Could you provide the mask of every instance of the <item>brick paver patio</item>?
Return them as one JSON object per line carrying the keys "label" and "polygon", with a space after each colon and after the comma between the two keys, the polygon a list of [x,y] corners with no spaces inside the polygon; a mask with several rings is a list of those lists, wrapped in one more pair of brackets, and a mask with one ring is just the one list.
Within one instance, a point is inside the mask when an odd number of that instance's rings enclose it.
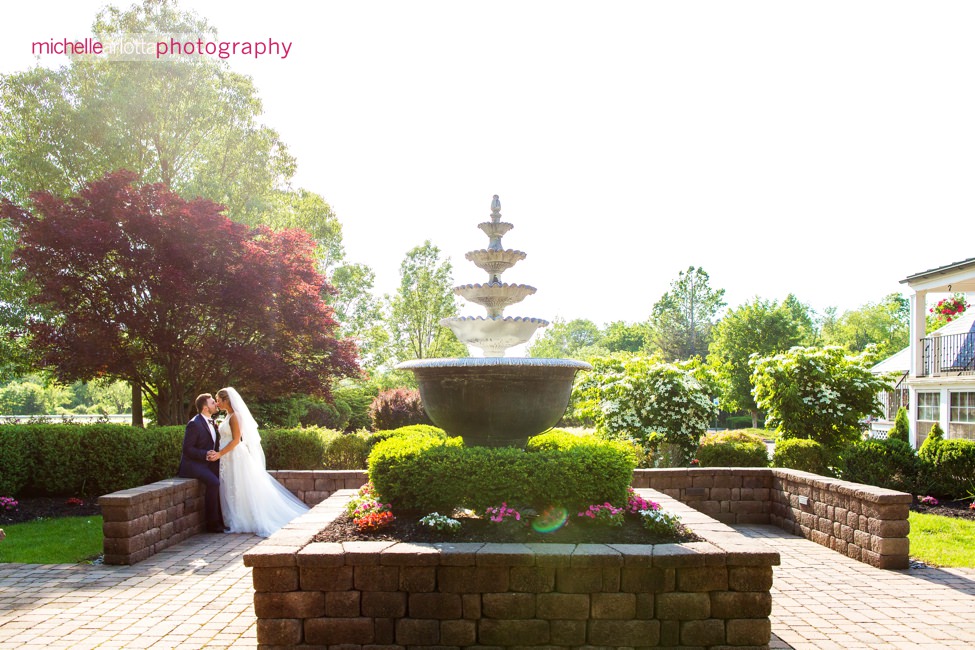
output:
{"label": "brick paver patio", "polygon": [[[242,564],[242,554],[260,540],[252,535],[200,535],[132,567],[76,565],[51,566],[0,564],[0,648],[257,648],[250,573]],[[772,620],[773,648],[942,648],[975,646],[975,570],[917,569],[894,571],[877,570],[771,526],[742,526],[737,528],[779,550],[783,565],[775,568]]]}

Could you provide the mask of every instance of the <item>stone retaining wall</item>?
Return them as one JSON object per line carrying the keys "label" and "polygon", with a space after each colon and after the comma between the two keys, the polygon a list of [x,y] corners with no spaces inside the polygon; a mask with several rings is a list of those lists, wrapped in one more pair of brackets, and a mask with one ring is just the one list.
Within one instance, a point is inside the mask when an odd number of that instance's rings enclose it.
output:
{"label": "stone retaining wall", "polygon": [[[98,503],[102,510],[103,522],[103,548],[105,564],[129,565],[142,561],[168,547],[204,531],[204,485],[196,479],[173,478],[140,487],[119,491],[100,497]],[[268,472],[309,506],[314,506],[339,490],[359,487],[367,481],[365,470],[333,471],[311,471],[273,470]]]}
{"label": "stone retaining wall", "polygon": [[[725,524],[773,524],[858,560],[881,568],[896,569],[909,567],[908,516],[910,494],[833,479],[791,469],[767,468],[689,468],[635,470],[634,487],[654,489]],[[111,564],[133,564],[202,530],[202,487],[193,479],[171,479],[103,496],[99,500],[104,516],[105,562]],[[269,473],[311,507],[339,490],[359,488],[367,479],[365,470],[319,471],[276,470]]]}
{"label": "stone retaining wall", "polygon": [[325,646],[358,649],[366,646],[459,648],[472,646],[506,648],[537,646],[664,647],[767,647],[770,637],[772,566],[779,563],[779,553],[660,493],[641,489],[644,496],[658,501],[708,541],[685,544],[639,545],[565,544],[415,544],[384,542],[309,543],[314,534],[342,512],[353,491],[338,493],[243,555],[245,565],[253,568],[258,643],[263,647]]}
{"label": "stone retaining wall", "polygon": [[908,513],[912,495],[887,489],[848,482],[791,469],[771,468],[691,468],[675,469],[635,470],[633,486],[656,489],[720,521],[730,524],[772,524],[862,562],[884,569],[900,569],[909,567]]}

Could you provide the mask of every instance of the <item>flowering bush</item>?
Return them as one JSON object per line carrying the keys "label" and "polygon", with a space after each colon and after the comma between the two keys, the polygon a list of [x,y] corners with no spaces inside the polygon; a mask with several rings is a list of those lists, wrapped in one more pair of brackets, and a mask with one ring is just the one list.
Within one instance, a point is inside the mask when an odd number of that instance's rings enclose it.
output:
{"label": "flowering bush", "polygon": [[974,501],[970,504],[969,509],[974,510],[975,510],[975,501]]}
{"label": "flowering bush", "polygon": [[450,533],[454,533],[458,532],[461,526],[461,522],[448,516],[435,512],[425,516],[419,520],[420,524],[442,532]]}
{"label": "flowering bush", "polygon": [[638,357],[612,357],[593,360],[594,371],[585,374],[574,389],[573,398],[577,404],[577,414],[595,420],[597,431],[612,438],[637,440],[647,452],[655,452],[661,445],[668,444],[676,448],[682,458],[677,459],[679,466],[686,466],[716,410],[706,390],[690,370],[652,358]]}
{"label": "flowering bush", "polygon": [[84,502],[81,498],[71,497],[66,500],[65,503],[66,505],[75,506],[83,506]]}
{"label": "flowering bush", "polygon": [[964,294],[955,294],[954,296],[941,300],[933,307],[929,309],[929,313],[934,314],[938,321],[949,322],[960,316],[970,307],[969,303],[965,302]]}
{"label": "flowering bush", "polygon": [[498,507],[490,507],[486,508],[485,512],[489,517],[490,521],[497,523],[507,523],[520,522],[522,518],[521,513],[516,509],[508,507],[505,501]]}
{"label": "flowering bush", "polygon": [[654,534],[661,535],[671,535],[675,534],[681,524],[679,516],[659,510],[659,506],[655,509],[645,510],[640,512],[640,514],[644,528]]}
{"label": "flowering bush", "polygon": [[659,509],[660,505],[655,502],[649,501],[638,495],[632,487],[628,487],[627,490],[628,494],[627,499],[626,512],[633,514],[637,514],[644,510]]}
{"label": "flowering bush", "polygon": [[584,511],[577,513],[580,520],[584,522],[607,526],[618,527],[623,525],[624,521],[624,514],[625,510],[614,506],[608,502],[600,505],[598,504],[591,505]]}
{"label": "flowering bush", "polygon": [[17,509],[19,505],[18,501],[11,497],[0,497],[0,510],[11,511]]}
{"label": "flowering bush", "polygon": [[836,453],[846,444],[860,439],[860,422],[868,415],[881,416],[877,393],[890,388],[884,378],[871,372],[873,349],[855,355],[838,346],[823,347],[795,347],[784,353],[762,358],[755,357],[750,362],[756,405],[767,413],[766,425],[781,432],[784,439],[805,438],[817,441],[831,453]]}
{"label": "flowering bush", "polygon": [[393,513],[387,510],[378,511],[374,510],[364,514],[354,520],[357,527],[362,531],[371,531],[381,529],[395,520]]}
{"label": "flowering bush", "polygon": [[939,500],[932,496],[925,496],[920,499],[920,503],[926,505],[931,506],[935,506],[939,505]]}
{"label": "flowering bush", "polygon": [[693,467],[697,467],[701,464],[700,463],[699,459],[693,457],[690,461],[690,466]]}

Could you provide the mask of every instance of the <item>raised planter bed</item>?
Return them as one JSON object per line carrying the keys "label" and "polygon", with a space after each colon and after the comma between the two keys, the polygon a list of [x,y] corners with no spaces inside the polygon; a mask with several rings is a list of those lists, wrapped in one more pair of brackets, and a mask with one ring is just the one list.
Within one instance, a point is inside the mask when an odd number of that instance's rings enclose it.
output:
{"label": "raised planter bed", "polygon": [[340,491],[244,555],[244,564],[253,568],[258,643],[270,647],[342,646],[493,647],[560,646],[645,647],[764,647],[770,640],[772,566],[779,563],[778,553],[704,514],[661,493],[646,489],[639,492],[677,514],[705,542],[651,545],[556,544],[417,544],[382,542],[311,543],[312,536],[341,513],[353,490]]}

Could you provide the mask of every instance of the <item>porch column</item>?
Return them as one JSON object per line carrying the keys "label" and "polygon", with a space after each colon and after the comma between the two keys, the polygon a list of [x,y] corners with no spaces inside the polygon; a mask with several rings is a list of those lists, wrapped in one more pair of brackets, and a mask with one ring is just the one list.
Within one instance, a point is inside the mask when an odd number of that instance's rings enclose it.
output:
{"label": "porch column", "polygon": [[909,441],[912,447],[918,449],[918,436],[917,407],[917,391],[915,386],[908,384],[909,398],[909,407],[908,411],[909,431]]}
{"label": "porch column", "polygon": [[910,328],[910,338],[911,358],[910,377],[918,377],[923,375],[923,346],[920,340],[926,335],[926,290],[917,290],[910,298],[911,315]]}

